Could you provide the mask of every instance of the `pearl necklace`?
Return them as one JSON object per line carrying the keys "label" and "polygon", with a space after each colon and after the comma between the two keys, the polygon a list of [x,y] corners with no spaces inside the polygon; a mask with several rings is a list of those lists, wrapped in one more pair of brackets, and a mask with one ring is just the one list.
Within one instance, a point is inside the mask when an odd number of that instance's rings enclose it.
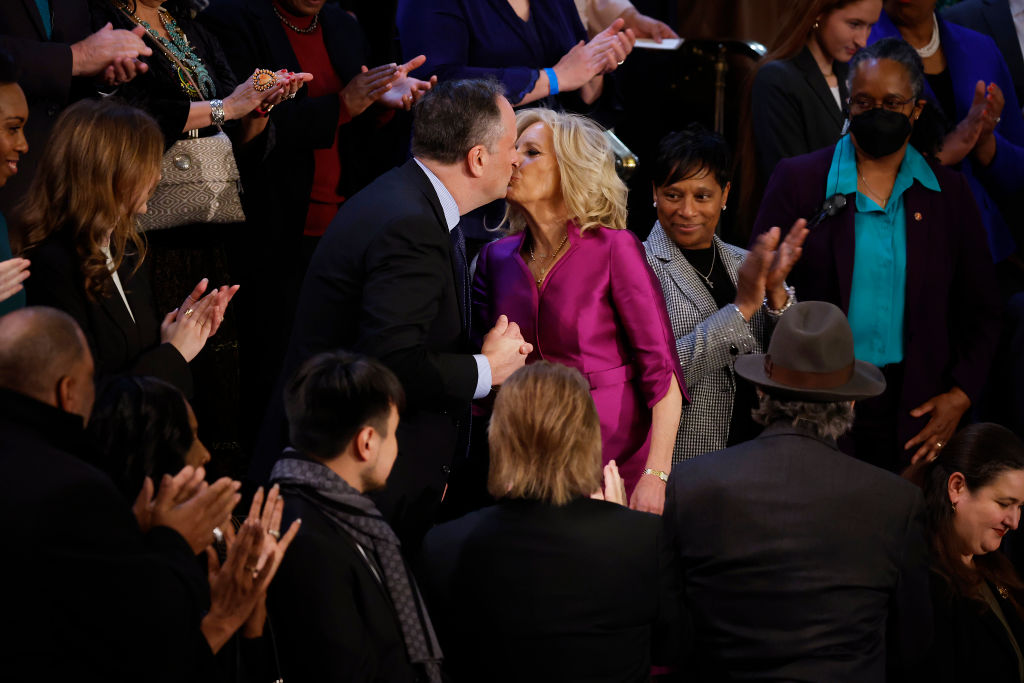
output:
{"label": "pearl necklace", "polygon": [[296,32],[302,34],[307,34],[315,32],[317,30],[319,22],[319,12],[313,16],[313,18],[310,24],[307,28],[301,28],[292,23],[280,12],[276,6],[272,4],[272,9],[281,22],[286,26]]}
{"label": "pearl necklace", "polygon": [[939,28],[936,15],[933,12],[933,29],[931,37],[928,43],[923,47],[919,49],[915,48],[916,51],[922,59],[926,59],[935,55],[938,51],[941,45],[939,32]]}

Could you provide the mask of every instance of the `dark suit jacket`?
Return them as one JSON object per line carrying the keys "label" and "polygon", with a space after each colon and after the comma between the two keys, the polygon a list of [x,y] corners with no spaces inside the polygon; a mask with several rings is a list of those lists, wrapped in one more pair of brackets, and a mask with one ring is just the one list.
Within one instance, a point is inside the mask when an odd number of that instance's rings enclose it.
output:
{"label": "dark suit jacket", "polygon": [[962,0],[956,4],[946,7],[941,14],[947,20],[991,37],[999,49],[1010,71],[1018,103],[1024,102],[1024,58],[1009,5],[1008,0]]}
{"label": "dark suit jacket", "polygon": [[[934,616],[934,640],[921,681],[933,683],[956,683],[964,681],[984,681],[988,683],[1019,683],[1018,660],[1008,633],[996,614],[983,602],[954,595],[947,582],[940,576],[933,573],[931,578]],[[1000,599],[996,587],[990,584],[990,588],[997,599],[1018,643],[1024,645],[1024,625],[1010,602]]]}
{"label": "dark suit jacket", "polygon": [[659,641],[656,661],[666,664],[683,640],[678,608],[677,572],[662,540],[659,518],[609,503],[581,497],[561,507],[530,500],[507,500],[430,530],[421,557],[421,584],[454,681],[603,681],[619,683],[649,680],[653,639]]}
{"label": "dark suit jacket", "polygon": [[[420,537],[431,525],[459,439],[459,418],[466,414],[477,383],[477,366],[468,349],[468,331],[464,328],[456,291],[451,242],[440,203],[430,181],[413,160],[377,179],[343,205],[316,249],[302,287],[282,379],[289,378],[304,361],[317,353],[342,348],[375,356],[396,373],[405,389],[408,406],[398,429],[399,454],[385,491],[374,499],[407,547],[418,547]],[[259,454],[251,474],[263,482],[284,445],[283,408],[278,391],[269,411]]]}
{"label": "dark suit jacket", "polygon": [[286,500],[283,522],[285,529],[297,517],[303,522],[270,588],[268,605],[280,658],[281,672],[286,681],[317,683],[328,681],[398,683],[417,681],[417,671],[409,661],[400,626],[390,596],[374,575],[351,537],[341,531],[313,504],[295,489],[285,486],[281,491]]}
{"label": "dark suit jacket", "polygon": [[129,507],[108,477],[84,461],[88,449],[81,418],[13,392],[0,389],[0,512],[4,537],[12,549],[0,572],[6,591],[4,613],[17,617],[17,623],[4,638],[4,669],[12,678],[43,681],[172,681],[197,680],[197,672],[211,668],[213,657],[199,628],[202,613],[209,608],[208,586],[191,550],[179,533],[160,526],[143,536]]}
{"label": "dark suit jacket", "polygon": [[43,23],[35,0],[6,0],[0,3],[0,46],[11,53],[19,70],[18,82],[26,94],[30,113],[25,132],[31,151],[22,158],[18,174],[11,178],[0,196],[0,211],[10,214],[10,209],[23,195],[34,173],[35,165],[57,117],[68,104],[95,89],[86,79],[72,79],[72,56],[70,45],[86,37],[90,32],[90,21],[87,0],[50,0],[53,30],[50,38],[46,37]]}
{"label": "dark suit jacket", "polygon": [[756,152],[759,184],[762,188],[780,160],[810,152],[835,143],[839,138],[847,114],[845,102],[849,95],[846,85],[848,66],[844,63],[834,62],[843,108],[838,106],[810,51],[806,48],[791,59],[769,62],[758,70],[753,82],[751,98],[752,120]]}
{"label": "dark suit jacket", "polygon": [[[904,332],[904,377],[898,428],[901,445],[925,427],[928,417],[912,418],[909,411],[936,395],[958,386],[976,403],[989,371],[999,330],[1001,311],[990,253],[975,201],[963,175],[947,168],[931,164],[942,191],[936,194],[916,182],[903,193],[906,219],[907,269]],[[827,218],[807,236],[801,257],[788,278],[801,300],[826,300],[848,312],[853,273],[855,196],[847,195],[847,208],[833,217]],[[825,186],[834,148],[828,147],[813,153],[780,162],[768,185],[751,237],[781,225],[784,235],[795,220],[816,215],[829,192]]]}
{"label": "dark suit jacket", "polygon": [[132,276],[136,258],[127,255],[118,271],[131,311],[130,315],[111,279],[107,281],[103,296],[98,302],[90,301],[86,295],[80,260],[70,239],[58,232],[28,252],[25,256],[32,261],[32,275],[26,283],[29,305],[43,305],[60,309],[72,316],[83,330],[92,351],[98,379],[119,374],[151,375],[172,383],[190,398],[193,390],[191,371],[183,356],[172,344],[160,342],[160,324],[163,317],[156,309],[146,263]]}
{"label": "dark suit jacket", "polygon": [[[905,671],[913,671],[928,644],[931,620],[928,591],[928,555],[923,533],[923,499],[918,489],[904,479],[840,453],[835,444],[783,423],[774,423],[754,440],[675,465],[668,486],[664,521],[682,565],[688,604],[693,611],[698,681],[761,680],[857,682],[886,680],[886,655]],[[889,680],[902,680],[894,671]]]}

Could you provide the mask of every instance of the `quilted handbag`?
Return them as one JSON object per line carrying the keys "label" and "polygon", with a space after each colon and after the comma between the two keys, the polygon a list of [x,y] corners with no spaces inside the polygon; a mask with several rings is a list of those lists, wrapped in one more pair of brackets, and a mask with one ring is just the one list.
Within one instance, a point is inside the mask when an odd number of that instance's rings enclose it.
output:
{"label": "quilted handbag", "polygon": [[139,216],[139,229],[143,231],[156,230],[197,223],[227,223],[242,222],[246,219],[240,200],[240,178],[231,142],[223,130],[208,137],[191,137],[177,141],[164,155],[161,166],[161,178],[148,202],[148,212]]}

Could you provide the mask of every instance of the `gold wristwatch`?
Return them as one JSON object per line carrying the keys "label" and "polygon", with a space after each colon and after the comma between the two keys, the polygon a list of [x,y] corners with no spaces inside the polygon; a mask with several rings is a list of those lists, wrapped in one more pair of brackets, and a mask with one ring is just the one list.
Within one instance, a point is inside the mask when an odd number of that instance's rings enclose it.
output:
{"label": "gold wristwatch", "polygon": [[652,475],[656,476],[662,480],[663,482],[667,483],[669,479],[669,474],[663,471],[648,468],[643,471],[642,475]]}

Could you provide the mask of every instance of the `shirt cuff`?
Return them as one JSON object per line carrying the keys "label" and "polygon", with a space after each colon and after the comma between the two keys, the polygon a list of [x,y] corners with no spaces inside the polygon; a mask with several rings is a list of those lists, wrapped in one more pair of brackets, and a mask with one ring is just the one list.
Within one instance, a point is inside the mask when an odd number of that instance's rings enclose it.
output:
{"label": "shirt cuff", "polygon": [[477,384],[473,398],[478,399],[484,398],[490,393],[492,384],[492,375],[490,366],[486,357],[481,354],[475,354],[473,357],[477,364],[478,374]]}

